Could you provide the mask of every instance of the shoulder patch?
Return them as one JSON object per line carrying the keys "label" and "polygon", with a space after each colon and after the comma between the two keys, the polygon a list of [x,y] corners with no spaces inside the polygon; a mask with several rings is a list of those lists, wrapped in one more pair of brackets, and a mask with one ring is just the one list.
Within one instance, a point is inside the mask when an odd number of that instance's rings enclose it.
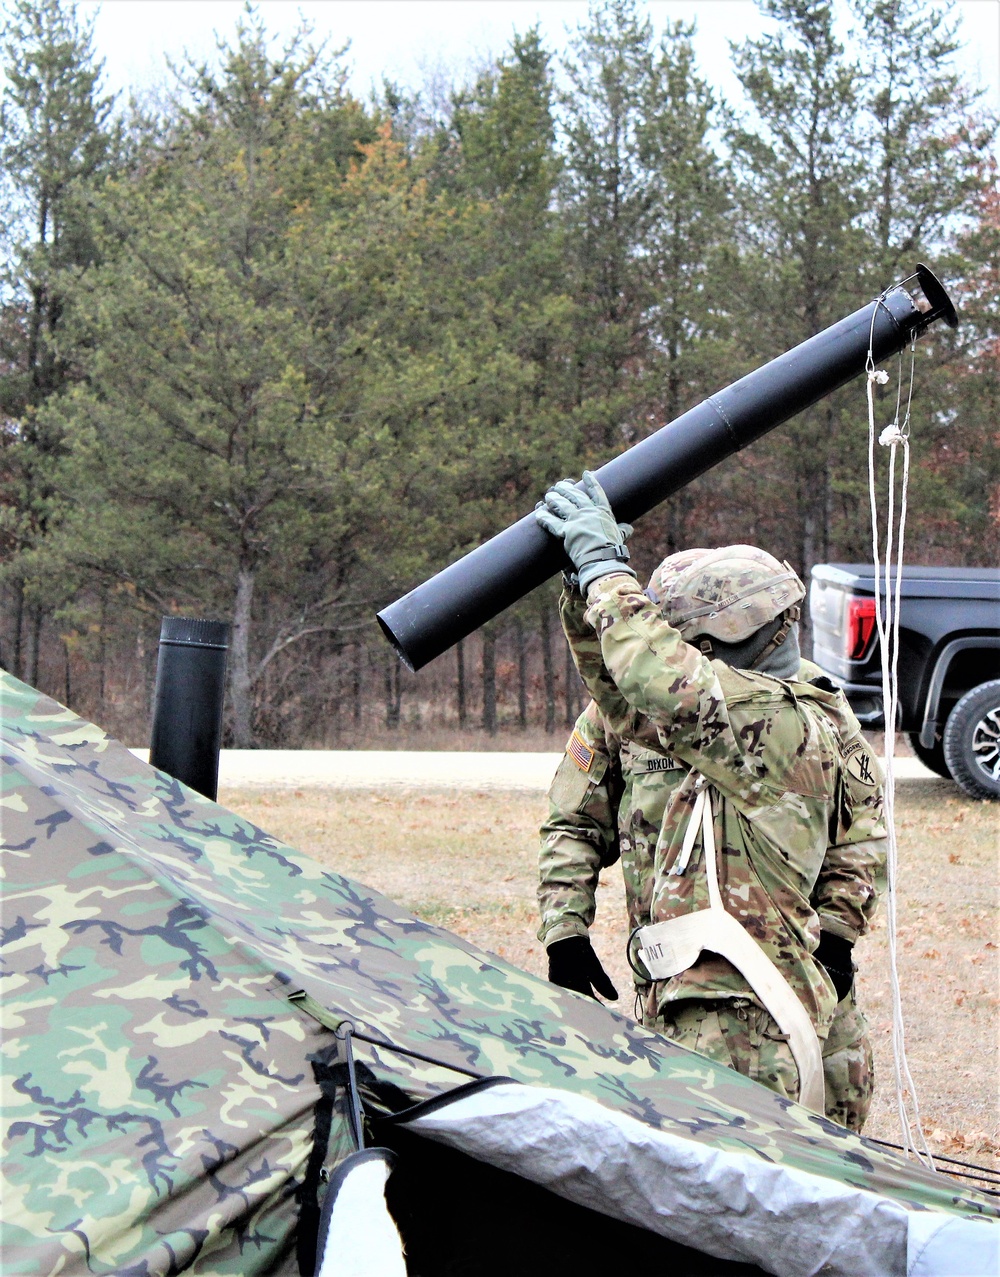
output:
{"label": "shoulder patch", "polygon": [[857,780],[870,787],[874,787],[878,782],[878,774],[872,768],[870,755],[866,749],[855,747],[850,753],[847,763],[847,772]]}
{"label": "shoulder patch", "polygon": [[586,744],[578,732],[574,729],[567,747],[566,753],[583,772],[589,773],[594,762],[595,751]]}

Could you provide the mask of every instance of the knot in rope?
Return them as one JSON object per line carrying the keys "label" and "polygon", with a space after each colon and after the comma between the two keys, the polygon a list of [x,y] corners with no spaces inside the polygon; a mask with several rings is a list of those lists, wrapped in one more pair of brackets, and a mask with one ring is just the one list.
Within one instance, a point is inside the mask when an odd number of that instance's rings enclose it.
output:
{"label": "knot in rope", "polygon": [[880,385],[884,385],[888,383],[889,375],[887,371],[883,369],[875,369],[871,366],[868,371],[868,378],[869,382],[873,382]]}
{"label": "knot in rope", "polygon": [[883,446],[892,446],[906,443],[908,436],[900,427],[897,422],[892,422],[883,429],[878,439],[879,444]]}

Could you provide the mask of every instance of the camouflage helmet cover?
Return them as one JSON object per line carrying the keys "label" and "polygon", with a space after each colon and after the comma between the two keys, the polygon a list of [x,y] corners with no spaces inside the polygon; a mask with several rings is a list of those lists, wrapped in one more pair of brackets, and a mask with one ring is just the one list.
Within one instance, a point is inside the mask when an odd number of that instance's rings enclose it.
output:
{"label": "camouflage helmet cover", "polygon": [[805,586],[790,565],[755,547],[744,545],[733,545],[712,550],[691,549],[669,556],[652,572],[647,593],[662,609],[667,620],[689,641],[700,635],[707,635],[725,643],[740,643],[805,597]]}

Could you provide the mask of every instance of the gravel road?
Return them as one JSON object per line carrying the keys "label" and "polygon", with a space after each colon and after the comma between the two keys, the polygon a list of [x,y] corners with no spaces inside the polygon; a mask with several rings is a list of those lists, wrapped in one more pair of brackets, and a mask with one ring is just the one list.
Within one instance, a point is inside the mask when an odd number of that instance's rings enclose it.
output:
{"label": "gravel road", "polygon": [[[358,790],[398,786],[407,788],[546,791],[560,758],[561,753],[428,751],[222,750],[220,762],[219,787],[257,787],[288,788],[311,787]],[[934,775],[914,758],[898,758],[895,763],[897,780],[934,779]],[[132,750],[139,758],[148,759],[148,751]]]}

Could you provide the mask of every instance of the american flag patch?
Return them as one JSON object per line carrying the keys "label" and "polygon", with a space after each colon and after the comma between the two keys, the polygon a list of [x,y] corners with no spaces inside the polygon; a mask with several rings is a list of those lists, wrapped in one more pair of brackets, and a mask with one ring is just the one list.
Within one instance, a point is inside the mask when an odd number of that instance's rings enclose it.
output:
{"label": "american flag patch", "polygon": [[589,772],[595,756],[595,751],[587,746],[576,730],[574,731],[567,747],[567,753],[583,772]]}

